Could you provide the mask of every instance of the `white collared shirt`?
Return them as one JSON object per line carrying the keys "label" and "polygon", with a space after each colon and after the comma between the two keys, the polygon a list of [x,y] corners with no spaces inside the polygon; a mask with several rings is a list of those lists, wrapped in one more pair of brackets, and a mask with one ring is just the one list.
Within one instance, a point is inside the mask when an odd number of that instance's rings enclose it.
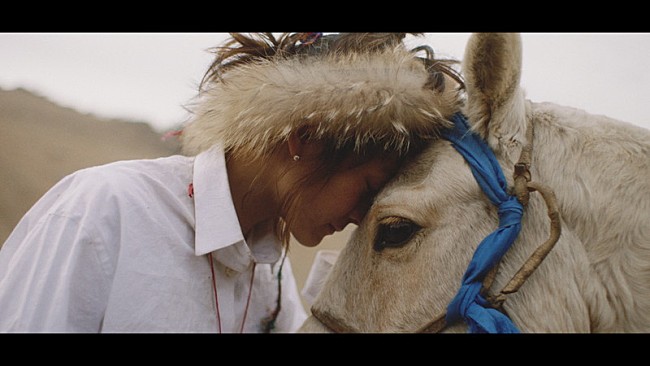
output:
{"label": "white collared shirt", "polygon": [[[219,330],[211,270],[207,255],[212,252],[222,332],[239,332],[249,302],[243,332],[260,332],[262,321],[276,310],[278,295],[278,277],[281,278],[281,310],[275,322],[274,332],[293,332],[306,319],[288,257],[279,276],[282,248],[268,225],[255,228],[245,241],[233,206],[222,148],[216,146],[195,157],[174,156],[148,160],[123,161],[81,170],[64,178],[42,197],[23,217],[0,250],[0,332],[215,332]],[[253,268],[255,272],[249,303],[250,282]],[[191,182],[194,190],[191,198],[187,189]]]}

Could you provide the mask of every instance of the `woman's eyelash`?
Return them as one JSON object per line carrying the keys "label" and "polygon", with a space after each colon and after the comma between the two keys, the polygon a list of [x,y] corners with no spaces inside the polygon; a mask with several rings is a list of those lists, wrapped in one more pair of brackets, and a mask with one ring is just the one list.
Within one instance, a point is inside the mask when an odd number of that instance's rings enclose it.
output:
{"label": "woman's eyelash", "polygon": [[375,194],[376,192],[376,191],[367,179],[366,182],[366,186],[367,192],[371,194]]}

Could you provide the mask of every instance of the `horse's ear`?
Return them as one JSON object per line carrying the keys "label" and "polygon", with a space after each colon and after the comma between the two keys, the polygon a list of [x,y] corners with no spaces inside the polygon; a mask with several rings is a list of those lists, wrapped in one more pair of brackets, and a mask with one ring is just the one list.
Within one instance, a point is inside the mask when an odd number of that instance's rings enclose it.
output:
{"label": "horse's ear", "polygon": [[494,148],[499,148],[503,138],[507,138],[511,141],[520,139],[515,137],[525,132],[525,108],[523,92],[520,87],[520,80],[522,60],[522,48],[520,35],[513,33],[476,33],[471,36],[466,47],[462,68],[466,83],[467,101],[465,113],[476,130]]}

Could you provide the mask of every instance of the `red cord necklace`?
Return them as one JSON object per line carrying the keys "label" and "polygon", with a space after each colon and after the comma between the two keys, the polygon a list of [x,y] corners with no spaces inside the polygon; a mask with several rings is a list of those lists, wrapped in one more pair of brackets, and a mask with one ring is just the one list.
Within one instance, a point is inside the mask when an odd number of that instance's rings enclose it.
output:
{"label": "red cord necklace", "polygon": [[[212,256],[210,252],[207,254],[211,270],[212,278],[212,287],[214,296],[215,304],[215,308],[216,318],[218,326],[218,333],[222,334],[222,329],[220,311],[219,307],[218,294],[216,283],[216,278],[214,269]],[[239,333],[243,333],[244,328],[250,303],[255,272],[256,262],[253,261],[252,271],[251,276],[249,287],[249,291],[242,321]]]}

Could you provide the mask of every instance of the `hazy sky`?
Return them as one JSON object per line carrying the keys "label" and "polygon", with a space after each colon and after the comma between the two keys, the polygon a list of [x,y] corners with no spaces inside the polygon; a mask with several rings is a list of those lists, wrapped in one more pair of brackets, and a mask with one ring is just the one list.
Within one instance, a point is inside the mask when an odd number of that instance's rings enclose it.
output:
{"label": "hazy sky", "polygon": [[[35,91],[58,103],[100,116],[145,121],[162,131],[173,127],[184,121],[188,115],[183,107],[196,93],[198,83],[213,57],[207,50],[222,43],[228,35],[221,33],[88,33],[44,33],[0,33],[0,89],[23,87]],[[645,127],[650,128],[650,33],[581,34],[577,33],[524,34],[522,36],[524,48],[522,82],[528,99],[535,101],[548,101],[584,109],[592,113],[603,114]],[[462,58],[469,33],[427,33],[424,39],[412,39],[408,43],[427,43],[440,55]]]}

